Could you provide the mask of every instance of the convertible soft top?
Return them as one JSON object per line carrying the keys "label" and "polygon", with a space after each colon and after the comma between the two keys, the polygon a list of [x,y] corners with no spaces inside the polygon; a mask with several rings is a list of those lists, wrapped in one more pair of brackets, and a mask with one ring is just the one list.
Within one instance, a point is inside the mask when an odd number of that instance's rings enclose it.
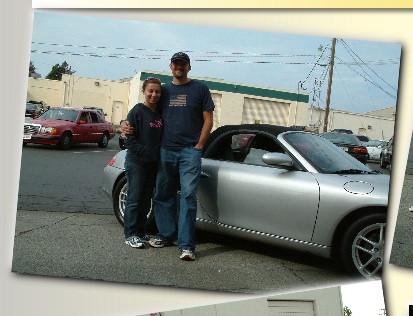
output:
{"label": "convertible soft top", "polygon": [[288,131],[297,131],[301,129],[290,127],[281,126],[266,124],[240,124],[238,125],[226,125],[219,127],[211,133],[204,147],[204,152],[216,138],[223,134],[225,134],[233,131],[239,133],[244,133],[265,132],[277,136],[281,133]]}

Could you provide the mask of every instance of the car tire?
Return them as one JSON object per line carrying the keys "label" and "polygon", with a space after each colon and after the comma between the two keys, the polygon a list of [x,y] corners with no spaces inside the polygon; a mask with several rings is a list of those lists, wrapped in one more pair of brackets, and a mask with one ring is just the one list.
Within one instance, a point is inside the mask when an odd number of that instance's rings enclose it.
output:
{"label": "car tire", "polygon": [[387,162],[385,160],[383,154],[380,158],[380,167],[384,169],[387,167]]}
{"label": "car tire", "polygon": [[108,146],[109,140],[109,136],[107,132],[104,132],[101,139],[98,143],[98,145],[100,148],[104,148]]}
{"label": "car tire", "polygon": [[[113,207],[115,215],[119,223],[123,226],[124,224],[124,211],[127,193],[127,189],[128,191],[126,176],[124,175],[118,182],[115,187],[113,194]],[[145,224],[145,229],[148,234],[154,235],[158,232],[153,211],[152,207],[147,217],[147,220]]]}
{"label": "car tire", "polygon": [[71,143],[72,139],[71,138],[71,134],[68,132],[64,132],[61,137],[57,146],[58,146],[59,149],[63,150],[67,150],[71,147]]}
{"label": "car tire", "polygon": [[344,234],[341,242],[340,253],[340,258],[342,266],[349,272],[352,274],[358,274],[368,279],[375,280],[381,278],[381,272],[384,259],[384,241],[386,226],[386,214],[383,213],[379,214],[371,214],[360,218],[350,225]]}

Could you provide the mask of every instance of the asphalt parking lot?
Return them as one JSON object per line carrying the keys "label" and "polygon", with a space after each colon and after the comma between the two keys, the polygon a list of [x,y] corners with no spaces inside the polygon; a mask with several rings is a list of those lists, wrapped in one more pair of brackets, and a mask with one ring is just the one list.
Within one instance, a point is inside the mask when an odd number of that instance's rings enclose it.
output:
{"label": "asphalt parking lot", "polygon": [[278,293],[300,289],[310,289],[321,286],[325,287],[349,283],[354,281],[341,271],[329,260],[272,247],[268,247],[235,239],[199,232],[197,236],[197,258],[194,262],[180,261],[177,247],[133,249],[123,243],[122,229],[113,216],[107,215],[62,212],[28,211],[18,210],[16,221],[16,229],[12,267],[12,271],[17,273],[68,278],[100,280],[115,282],[131,283],[239,293]]}
{"label": "asphalt parking lot", "polygon": [[413,268],[413,255],[412,251],[413,239],[412,229],[413,223],[413,193],[412,189],[413,185],[413,174],[405,174],[397,218],[389,263],[398,265],[402,267]]}

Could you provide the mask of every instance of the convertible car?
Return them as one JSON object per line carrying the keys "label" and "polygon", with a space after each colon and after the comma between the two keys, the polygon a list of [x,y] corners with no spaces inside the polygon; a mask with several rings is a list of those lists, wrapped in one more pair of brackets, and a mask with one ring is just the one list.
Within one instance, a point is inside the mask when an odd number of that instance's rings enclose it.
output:
{"label": "convertible car", "polygon": [[[202,163],[202,172],[198,195],[197,228],[213,232],[306,252],[336,260],[348,271],[372,279],[381,279],[389,185],[389,176],[370,169],[328,140],[318,135],[286,127],[258,124],[223,126],[212,132],[204,148]],[[103,189],[113,202],[114,212],[119,222],[123,225],[123,213],[127,188],[124,166],[125,149],[115,155],[104,169]],[[156,227],[152,210],[148,216],[148,229]],[[176,192],[179,198],[179,185]]]}

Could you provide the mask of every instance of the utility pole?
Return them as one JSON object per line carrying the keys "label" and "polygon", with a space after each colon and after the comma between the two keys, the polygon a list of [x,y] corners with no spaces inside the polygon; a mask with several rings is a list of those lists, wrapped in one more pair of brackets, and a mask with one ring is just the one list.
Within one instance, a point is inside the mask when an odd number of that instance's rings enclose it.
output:
{"label": "utility pole", "polygon": [[327,90],[326,102],[325,113],[324,121],[323,132],[326,132],[327,130],[328,121],[329,113],[330,100],[331,90],[332,81],[333,73],[334,59],[336,42],[336,38],[333,38],[332,43],[331,54],[329,66],[329,76]]}

